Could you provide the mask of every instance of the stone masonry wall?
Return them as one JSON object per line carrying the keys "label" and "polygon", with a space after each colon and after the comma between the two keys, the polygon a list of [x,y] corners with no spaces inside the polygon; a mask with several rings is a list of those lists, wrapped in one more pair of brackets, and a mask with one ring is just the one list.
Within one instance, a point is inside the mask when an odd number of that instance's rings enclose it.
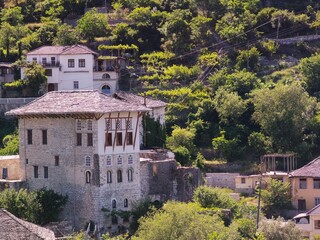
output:
{"label": "stone masonry wall", "polygon": [[229,188],[234,190],[236,186],[235,185],[235,181],[236,177],[240,175],[239,173],[207,173],[206,176],[206,184],[209,186],[214,187]]}

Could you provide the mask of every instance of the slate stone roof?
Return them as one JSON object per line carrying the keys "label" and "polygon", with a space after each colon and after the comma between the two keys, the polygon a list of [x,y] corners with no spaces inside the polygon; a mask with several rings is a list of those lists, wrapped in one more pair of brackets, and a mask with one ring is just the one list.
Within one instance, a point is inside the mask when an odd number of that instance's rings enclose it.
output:
{"label": "slate stone roof", "polygon": [[320,156],[318,157],[302,167],[290,173],[290,177],[320,177]]}
{"label": "slate stone roof", "polygon": [[20,116],[48,115],[93,114],[101,114],[113,112],[130,112],[141,111],[143,112],[152,110],[145,106],[119,100],[101,93],[97,90],[85,90],[81,91],[56,91],[50,92],[24,106],[10,111],[5,115]]}
{"label": "slate stone roof", "polygon": [[43,240],[41,239],[50,240],[54,240],[55,238],[54,233],[50,230],[47,229],[28,222],[20,219],[14,216],[14,215],[3,209],[0,209],[0,239],[3,240],[27,240],[25,239],[32,240]]}
{"label": "slate stone roof", "polygon": [[158,100],[155,100],[148,98],[145,99],[143,96],[139,96],[131,93],[120,91],[116,93],[115,92],[113,96],[118,99],[121,100],[128,102],[133,103],[140,105],[144,105],[144,104],[146,100],[146,107],[151,108],[165,107],[166,105],[166,103],[162,101]]}
{"label": "slate stone roof", "polygon": [[36,49],[32,51],[28,52],[28,55],[67,55],[86,54],[91,54],[98,55],[98,54],[87,47],[83,45],[80,45],[76,44],[78,45],[66,46],[43,46]]}

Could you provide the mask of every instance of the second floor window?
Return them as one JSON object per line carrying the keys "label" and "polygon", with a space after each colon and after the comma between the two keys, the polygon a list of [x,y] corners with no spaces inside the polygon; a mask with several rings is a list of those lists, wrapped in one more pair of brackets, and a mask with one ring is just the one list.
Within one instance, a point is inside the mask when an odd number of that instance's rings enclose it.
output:
{"label": "second floor window", "polygon": [[320,189],[320,179],[314,179],[313,181],[313,185],[314,189]]}
{"label": "second floor window", "polygon": [[48,76],[52,76],[52,69],[45,69],[45,75]]}
{"label": "second floor window", "polygon": [[32,131],[33,130],[29,129],[27,131],[27,142],[29,145],[32,144],[32,139],[33,141],[32,136]]}
{"label": "second floor window", "polygon": [[79,66],[78,64],[79,68],[84,68],[85,66],[85,59],[79,59]]}
{"label": "second floor window", "polygon": [[299,188],[302,189],[307,189],[307,179],[304,178],[300,178],[299,181]]}
{"label": "second floor window", "polygon": [[90,166],[91,164],[91,160],[90,156],[86,156],[85,159],[85,164],[86,166]]}
{"label": "second floor window", "polygon": [[47,59],[46,58],[42,58],[42,65],[45,66],[46,66],[47,62]]}
{"label": "second floor window", "polygon": [[43,145],[47,145],[47,130],[42,130],[42,143]]}
{"label": "second floor window", "polygon": [[74,68],[75,67],[75,63],[74,59],[68,59],[68,68]]}
{"label": "second floor window", "polygon": [[128,145],[132,145],[133,143],[133,133],[132,132],[128,132],[127,134],[127,138],[126,141],[127,139],[126,144]]}
{"label": "second floor window", "polygon": [[112,133],[106,133],[105,136],[106,140],[105,138],[105,146],[112,146]]}
{"label": "second floor window", "polygon": [[117,146],[121,146],[122,144],[122,133],[120,132],[121,133],[117,133],[116,136],[116,144]]}
{"label": "second floor window", "polygon": [[60,162],[59,155],[57,155],[54,157],[55,161],[55,166],[59,166],[60,164]]}
{"label": "second floor window", "polygon": [[93,134],[92,133],[88,133],[87,136],[87,146],[93,146]]}
{"label": "second floor window", "polygon": [[77,136],[76,141],[77,146],[81,146],[82,144],[82,134],[81,133],[77,133],[76,138]]}

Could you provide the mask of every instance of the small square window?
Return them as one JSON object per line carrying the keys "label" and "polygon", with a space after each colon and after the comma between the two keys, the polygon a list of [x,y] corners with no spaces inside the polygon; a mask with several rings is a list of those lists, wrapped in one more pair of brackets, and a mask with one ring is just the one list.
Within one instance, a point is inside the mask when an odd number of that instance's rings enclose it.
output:
{"label": "small square window", "polygon": [[48,76],[52,76],[52,69],[45,69],[45,75]]}
{"label": "small square window", "polygon": [[320,189],[320,179],[315,179],[317,178],[313,179],[314,190],[315,189]]}
{"label": "small square window", "polygon": [[84,68],[85,66],[85,59],[79,59],[79,66],[78,64],[79,68]]}
{"label": "small square window", "polygon": [[244,184],[246,183],[246,179],[245,178],[241,178],[241,183]]}
{"label": "small square window", "polygon": [[73,84],[73,88],[75,89],[79,89],[79,81],[74,81]]}
{"label": "small square window", "polygon": [[75,67],[75,63],[74,59],[68,59],[68,67],[70,68],[74,68]]}
{"label": "small square window", "polygon": [[307,189],[307,179],[304,178],[300,178],[299,181],[299,188],[302,189]]}

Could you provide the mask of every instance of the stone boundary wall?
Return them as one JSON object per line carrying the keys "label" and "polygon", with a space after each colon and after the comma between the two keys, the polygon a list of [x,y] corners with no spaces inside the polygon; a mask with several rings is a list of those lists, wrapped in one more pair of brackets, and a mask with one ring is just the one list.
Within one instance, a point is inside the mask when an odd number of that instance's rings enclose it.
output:
{"label": "stone boundary wall", "polygon": [[209,186],[214,187],[229,188],[234,190],[235,188],[235,178],[241,174],[237,173],[206,173],[206,185]]}
{"label": "stone boundary wall", "polygon": [[23,106],[36,99],[37,98],[0,98],[0,115],[4,115],[4,113],[10,110]]}
{"label": "stone boundary wall", "polygon": [[281,44],[285,45],[297,43],[297,42],[312,41],[320,39],[320,35],[307,35],[303,36],[299,36],[290,38],[278,39],[269,39],[277,42],[279,42]]}

